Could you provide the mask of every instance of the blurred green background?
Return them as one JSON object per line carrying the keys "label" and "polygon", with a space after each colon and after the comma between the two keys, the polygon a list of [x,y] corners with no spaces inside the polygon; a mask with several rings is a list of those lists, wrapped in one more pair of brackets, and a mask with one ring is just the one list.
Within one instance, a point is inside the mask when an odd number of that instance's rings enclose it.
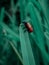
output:
{"label": "blurred green background", "polygon": [[[0,65],[49,65],[49,0],[0,0]],[[25,22],[30,24],[32,26],[33,30],[33,32],[29,32],[27,29],[26,25],[24,24]]]}

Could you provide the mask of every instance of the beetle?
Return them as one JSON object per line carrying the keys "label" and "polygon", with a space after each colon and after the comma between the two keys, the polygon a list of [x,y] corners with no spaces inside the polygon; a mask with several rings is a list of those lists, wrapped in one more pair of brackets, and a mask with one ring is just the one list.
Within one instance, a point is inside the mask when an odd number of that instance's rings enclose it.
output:
{"label": "beetle", "polygon": [[30,23],[28,22],[22,22],[24,23],[26,27],[29,32],[33,32],[33,29]]}

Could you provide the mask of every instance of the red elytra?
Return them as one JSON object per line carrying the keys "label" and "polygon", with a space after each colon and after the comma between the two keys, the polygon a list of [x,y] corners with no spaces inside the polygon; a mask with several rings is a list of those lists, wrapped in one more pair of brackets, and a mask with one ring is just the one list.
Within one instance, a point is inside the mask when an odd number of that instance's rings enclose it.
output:
{"label": "red elytra", "polygon": [[27,29],[29,32],[33,32],[33,29],[31,25],[29,24],[31,23],[25,23],[25,25]]}

